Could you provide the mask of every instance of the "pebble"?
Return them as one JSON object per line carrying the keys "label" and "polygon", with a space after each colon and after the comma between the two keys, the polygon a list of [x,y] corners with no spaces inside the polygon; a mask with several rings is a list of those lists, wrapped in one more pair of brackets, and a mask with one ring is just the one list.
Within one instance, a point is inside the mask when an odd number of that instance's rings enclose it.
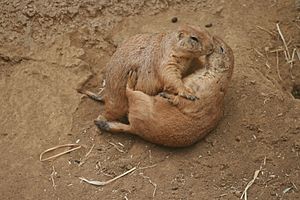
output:
{"label": "pebble", "polygon": [[179,20],[178,19],[177,17],[173,17],[171,20],[172,23],[175,23]]}
{"label": "pebble", "polygon": [[213,26],[212,23],[208,23],[210,24],[206,24],[205,27],[209,28]]}
{"label": "pebble", "polygon": [[170,189],[174,190],[178,190],[180,188],[178,186],[174,186]]}

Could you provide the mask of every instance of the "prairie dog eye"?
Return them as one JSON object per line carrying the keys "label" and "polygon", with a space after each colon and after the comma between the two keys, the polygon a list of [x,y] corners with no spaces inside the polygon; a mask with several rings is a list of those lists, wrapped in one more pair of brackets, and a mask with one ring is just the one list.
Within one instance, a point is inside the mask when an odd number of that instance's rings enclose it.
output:
{"label": "prairie dog eye", "polygon": [[197,37],[191,36],[190,38],[196,42],[198,43],[199,41]]}

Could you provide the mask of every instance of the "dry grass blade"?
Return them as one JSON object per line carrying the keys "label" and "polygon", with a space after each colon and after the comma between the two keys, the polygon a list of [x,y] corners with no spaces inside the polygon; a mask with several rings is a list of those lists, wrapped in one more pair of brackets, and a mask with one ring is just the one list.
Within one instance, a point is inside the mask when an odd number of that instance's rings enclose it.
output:
{"label": "dry grass blade", "polygon": [[293,187],[289,187],[283,190],[283,194],[288,193],[292,188],[293,190]]}
{"label": "dry grass blade", "polygon": [[52,183],[53,188],[56,189],[57,184],[56,186],[55,182],[54,177],[57,173],[55,170],[54,166],[52,166],[52,172],[50,176]]}
{"label": "dry grass blade", "polygon": [[257,178],[261,170],[256,170],[254,174],[254,176],[252,180],[248,183],[243,192],[240,198],[241,199],[247,200],[247,192],[248,190],[253,184]]}
{"label": "dry grass blade", "polygon": [[[40,154],[40,161],[45,161],[56,158],[63,155],[76,150],[81,148],[81,145],[77,144],[65,144],[63,145],[59,145],[48,149],[44,151]],[[66,147],[73,147],[73,148],[57,154],[46,158],[43,158],[43,156],[45,153],[49,153],[50,152],[61,148],[65,148]]]}
{"label": "dry grass blade", "polygon": [[276,26],[279,34],[284,45],[286,52],[288,60],[286,61],[289,61],[291,57],[290,56],[289,50],[287,44],[283,35],[281,31],[278,23],[277,22]]}
{"label": "dry grass blade", "polygon": [[277,74],[280,81],[283,81],[281,75],[280,76],[279,63],[279,53],[280,52],[276,51],[276,64]]}
{"label": "dry grass blade", "polygon": [[140,173],[139,175],[148,180],[151,185],[153,185],[154,189],[152,195],[152,197],[155,197],[156,192],[157,188],[157,184],[153,182],[150,178],[150,177],[143,175],[143,173]]}
{"label": "dry grass blade", "polygon": [[294,48],[292,54],[291,60],[289,61],[290,65],[290,75],[292,79],[296,78],[293,76],[292,70],[293,72],[294,59],[296,51],[296,48]]}
{"label": "dry grass blade", "polygon": [[85,156],[86,157],[90,156],[89,155],[92,151],[95,145],[94,143],[92,146]]}
{"label": "dry grass blade", "polygon": [[124,153],[126,152],[121,149],[115,144],[111,142],[107,142],[116,148],[116,150],[117,150],[122,153]]}
{"label": "dry grass blade", "polygon": [[156,192],[157,188],[157,184],[151,181],[151,179],[149,179],[149,181],[154,187],[153,193],[152,196],[155,197]]}
{"label": "dry grass blade", "polygon": [[79,164],[79,166],[81,166],[85,163],[88,158],[88,157],[92,151],[95,145],[96,144],[93,144],[89,151],[88,151],[83,159]]}
{"label": "dry grass blade", "polygon": [[257,28],[266,32],[270,34],[271,36],[276,37],[275,33],[274,33],[267,29],[257,25],[256,28]]}
{"label": "dry grass blade", "polygon": [[295,190],[298,190],[297,186],[292,182],[291,182]]}
{"label": "dry grass blade", "polygon": [[262,53],[255,48],[252,49],[260,56],[263,57],[265,57]]}
{"label": "dry grass blade", "polygon": [[274,49],[276,50],[272,50],[269,52],[274,53],[284,51],[286,50],[280,49]]}
{"label": "dry grass blade", "polygon": [[137,169],[140,170],[156,167],[158,165],[156,164],[154,164],[150,166],[140,167]]}
{"label": "dry grass blade", "polygon": [[300,52],[298,48],[297,47],[296,52],[297,56],[299,61],[300,61]]}
{"label": "dry grass blade", "polygon": [[124,176],[134,171],[135,169],[136,171],[136,167],[133,167],[133,168],[116,177],[107,181],[95,181],[89,180],[85,178],[81,177],[79,177],[79,179],[89,184],[97,186],[104,186]]}
{"label": "dry grass blade", "polygon": [[267,60],[265,64],[268,69],[271,69],[271,67],[268,62]]}
{"label": "dry grass blade", "polygon": [[294,61],[295,55],[297,50],[298,49],[294,48],[292,54],[291,61],[290,59],[289,63],[293,63]]}

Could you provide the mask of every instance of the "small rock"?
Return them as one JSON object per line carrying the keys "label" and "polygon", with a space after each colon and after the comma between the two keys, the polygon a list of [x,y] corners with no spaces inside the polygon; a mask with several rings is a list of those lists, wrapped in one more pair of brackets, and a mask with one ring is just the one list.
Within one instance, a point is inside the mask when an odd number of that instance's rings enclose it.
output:
{"label": "small rock", "polygon": [[202,176],[198,173],[196,173],[192,176],[196,179],[198,179]]}
{"label": "small rock", "polygon": [[221,15],[222,12],[224,8],[223,6],[220,6],[216,8],[213,14],[220,15]]}
{"label": "small rock", "polygon": [[253,80],[249,82],[253,85],[257,84],[256,83],[256,82],[257,81]]}
{"label": "small rock", "polygon": [[296,140],[294,143],[294,146],[295,150],[300,152],[300,140]]}
{"label": "small rock", "polygon": [[209,28],[212,27],[212,23],[208,23],[210,24],[206,24],[205,27]]}
{"label": "small rock", "polygon": [[178,186],[174,186],[170,189],[174,190],[178,190],[180,188]]}
{"label": "small rock", "polygon": [[236,190],[238,191],[234,191],[234,194],[236,197],[240,197],[242,193],[243,192]]}
{"label": "small rock", "polygon": [[178,19],[177,17],[173,17],[171,20],[172,23],[175,23],[179,20]]}
{"label": "small rock", "polygon": [[221,183],[220,185],[221,187],[225,187],[226,185],[226,183]]}
{"label": "small rock", "polygon": [[272,196],[277,196],[277,193],[275,191],[271,191],[270,194]]}
{"label": "small rock", "polygon": [[75,163],[80,164],[81,161],[79,160],[74,160]]}
{"label": "small rock", "polygon": [[236,136],[235,139],[238,143],[239,142],[241,141],[241,137],[240,136]]}

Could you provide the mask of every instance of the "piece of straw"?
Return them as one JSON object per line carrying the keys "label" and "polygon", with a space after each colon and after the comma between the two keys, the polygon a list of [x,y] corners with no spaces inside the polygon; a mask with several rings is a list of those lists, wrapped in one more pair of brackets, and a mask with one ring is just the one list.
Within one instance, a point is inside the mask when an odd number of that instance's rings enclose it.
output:
{"label": "piece of straw", "polygon": [[290,56],[289,50],[287,44],[283,35],[281,31],[278,23],[277,22],[276,26],[279,34],[286,50],[286,52],[288,60],[286,61],[289,61],[291,57]]}
{"label": "piece of straw", "polygon": [[253,184],[257,178],[261,170],[256,170],[254,174],[254,176],[252,180],[248,182],[248,183],[243,192],[240,198],[241,199],[247,200],[248,199],[247,196],[247,192],[248,190]]}
{"label": "piece of straw", "polygon": [[97,181],[89,180],[83,177],[79,177],[79,179],[89,184],[97,186],[104,186],[124,176],[134,171],[135,169],[136,171],[136,167],[133,167],[133,168],[116,177],[111,179],[107,181]]}
{"label": "piece of straw", "polygon": [[[44,151],[40,154],[40,161],[45,161],[56,158],[63,155],[76,150],[81,148],[82,146],[78,144],[65,144],[63,145],[59,145],[48,149]],[[73,147],[73,148],[57,154],[49,157],[43,158],[43,155],[49,152],[56,150],[60,148],[64,148],[65,147]]]}

